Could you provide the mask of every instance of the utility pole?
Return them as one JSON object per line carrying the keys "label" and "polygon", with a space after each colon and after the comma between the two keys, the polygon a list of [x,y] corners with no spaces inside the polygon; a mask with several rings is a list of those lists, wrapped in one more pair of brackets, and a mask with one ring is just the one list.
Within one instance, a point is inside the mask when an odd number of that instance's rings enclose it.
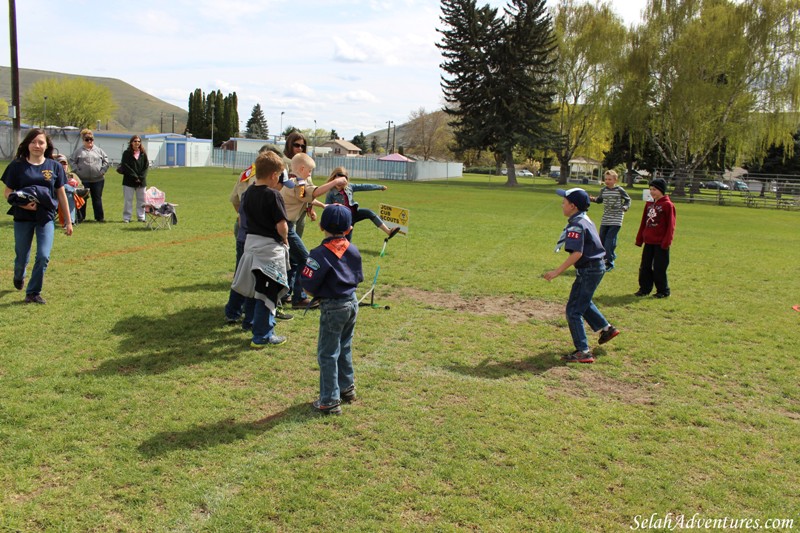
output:
{"label": "utility pole", "polygon": [[47,124],[47,119],[46,121],[47,113],[47,95],[46,95],[42,98],[44,99],[43,110],[43,128],[46,132]]}
{"label": "utility pole", "polygon": [[280,115],[280,124],[281,128],[279,132],[279,138],[283,136],[283,129],[282,125],[283,121],[283,116],[285,113],[283,110]]}
{"label": "utility pole", "polygon": [[9,0],[9,16],[11,64],[12,106],[14,110],[13,115],[12,153],[18,146],[20,142],[20,131],[21,127],[20,120],[20,103],[19,74],[16,21],[16,15],[15,0]]}
{"label": "utility pole", "polygon": [[392,153],[389,151],[390,143],[390,138],[392,121],[390,120],[391,121],[387,121],[387,137],[386,148],[387,154]]}
{"label": "utility pole", "polygon": [[212,153],[212,157],[213,159],[214,137],[214,115],[215,103],[212,99],[211,104],[211,135]]}
{"label": "utility pole", "polygon": [[393,154],[396,150],[396,122],[393,127],[392,149]]}

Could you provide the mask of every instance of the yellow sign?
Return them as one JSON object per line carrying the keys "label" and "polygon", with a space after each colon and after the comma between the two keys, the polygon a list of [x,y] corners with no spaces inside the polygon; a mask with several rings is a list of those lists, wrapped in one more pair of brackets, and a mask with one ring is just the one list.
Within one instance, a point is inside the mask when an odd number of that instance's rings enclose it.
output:
{"label": "yellow sign", "polygon": [[405,208],[397,207],[384,204],[379,204],[379,216],[389,228],[399,227],[402,234],[407,235],[408,231],[409,210]]}

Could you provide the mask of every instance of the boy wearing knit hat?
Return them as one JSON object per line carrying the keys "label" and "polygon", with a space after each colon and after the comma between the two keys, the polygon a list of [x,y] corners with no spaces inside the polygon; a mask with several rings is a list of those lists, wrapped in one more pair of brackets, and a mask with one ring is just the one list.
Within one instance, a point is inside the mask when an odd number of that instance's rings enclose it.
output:
{"label": "boy wearing knit hat", "polygon": [[569,219],[554,251],[558,252],[562,247],[571,254],[559,267],[542,275],[549,282],[574,265],[576,270],[576,275],[566,307],[566,316],[575,349],[572,353],[561,358],[567,362],[593,363],[595,359],[589,348],[584,325],[584,319],[595,332],[600,331],[599,344],[604,344],[618,335],[620,331],[609,323],[592,301],[594,293],[605,273],[604,259],[605,252],[594,224],[586,214],[591,202],[588,193],[579,187],[567,190],[559,189],[555,192],[564,198],[562,202],[562,213]]}
{"label": "boy wearing knit hat", "polygon": [[341,401],[350,402],[356,399],[352,353],[352,344],[358,308],[358,303],[355,293],[357,285],[363,280],[362,262],[359,250],[345,237],[352,229],[352,215],[348,208],[340,204],[330,204],[323,210],[320,225],[326,236],[321,245],[311,251],[300,275],[302,288],[320,302],[320,322],[317,351],[320,374],[320,397],[312,403],[313,409],[322,414],[341,414]]}
{"label": "boy wearing knit hat", "polygon": [[673,238],[676,222],[676,213],[674,205],[666,194],[667,182],[661,178],[657,178],[650,181],[649,188],[653,200],[646,203],[636,238],[636,246],[643,247],[642,256],[639,272],[639,290],[634,294],[640,297],[648,295],[655,285],[656,291],[655,298],[665,298],[670,296],[670,288],[668,282],[667,271],[670,256],[669,252]]}

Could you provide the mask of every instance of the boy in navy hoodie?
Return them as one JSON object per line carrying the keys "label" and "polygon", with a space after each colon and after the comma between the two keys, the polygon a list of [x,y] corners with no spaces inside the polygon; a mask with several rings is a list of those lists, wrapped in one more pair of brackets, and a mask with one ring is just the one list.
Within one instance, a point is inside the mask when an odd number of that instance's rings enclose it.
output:
{"label": "boy in navy hoodie", "polygon": [[352,357],[352,344],[358,309],[358,303],[355,293],[357,285],[363,280],[362,262],[359,250],[345,237],[352,229],[352,217],[349,209],[339,204],[330,204],[323,210],[320,226],[325,233],[325,238],[319,246],[311,251],[300,275],[301,284],[304,290],[320,302],[320,323],[317,352],[320,369],[320,397],[312,403],[313,409],[323,414],[341,414],[341,401],[350,402],[356,398]]}

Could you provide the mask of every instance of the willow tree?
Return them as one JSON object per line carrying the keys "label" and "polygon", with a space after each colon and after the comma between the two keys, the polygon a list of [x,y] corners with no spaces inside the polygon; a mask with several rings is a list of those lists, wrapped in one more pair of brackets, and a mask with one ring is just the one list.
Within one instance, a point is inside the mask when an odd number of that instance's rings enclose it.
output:
{"label": "willow tree", "polygon": [[44,125],[44,120],[51,124],[81,128],[94,128],[97,121],[108,122],[117,107],[110,89],[103,85],[81,78],[64,77],[59,79],[51,78],[42,80],[31,85],[22,98],[22,116],[24,120]]}
{"label": "willow tree", "polygon": [[567,183],[570,169],[569,162],[578,151],[587,148],[606,117],[616,74],[614,64],[619,58],[624,40],[625,30],[622,19],[613,13],[607,4],[577,4],[572,0],[566,0],[557,6],[555,21],[555,33],[558,44],[558,57],[556,75],[556,97],[557,111],[553,118],[553,129],[559,135],[558,142],[553,148],[560,165],[560,183]]}
{"label": "willow tree", "polygon": [[553,110],[552,76],[554,67],[555,42],[552,33],[552,19],[546,11],[544,0],[510,0],[500,16],[497,9],[489,6],[477,7],[475,0],[442,0],[442,42],[438,44],[444,58],[442,84],[447,104],[445,111],[451,116],[459,151],[488,149],[501,156],[509,171],[506,185],[517,185],[514,169],[513,148],[521,142],[544,144],[550,141],[549,120]]}
{"label": "willow tree", "polygon": [[647,124],[654,146],[675,173],[675,195],[684,195],[686,181],[723,141],[729,152],[744,153],[764,150],[772,143],[791,146],[793,133],[797,130],[800,98],[800,53],[798,37],[800,18],[800,0],[754,0],[738,3],[727,0],[649,0],[638,49],[631,51],[642,61],[629,64],[649,83],[644,95],[649,113]]}

